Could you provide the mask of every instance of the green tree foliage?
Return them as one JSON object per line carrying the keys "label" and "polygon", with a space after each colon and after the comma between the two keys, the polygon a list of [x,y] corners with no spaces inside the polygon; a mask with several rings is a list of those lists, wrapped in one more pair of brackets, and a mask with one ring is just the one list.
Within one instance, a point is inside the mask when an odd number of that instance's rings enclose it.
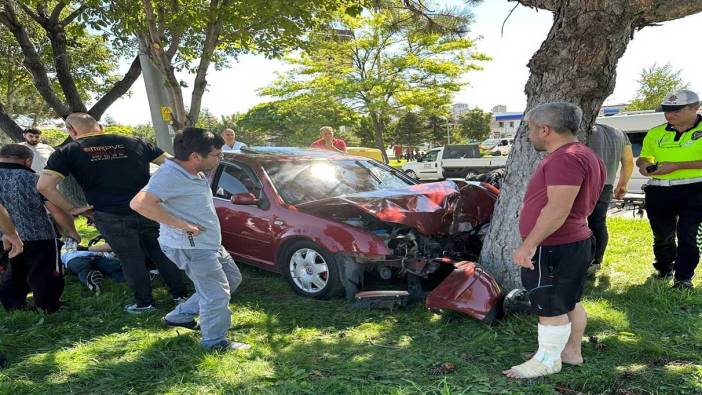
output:
{"label": "green tree foliage", "polygon": [[425,127],[427,131],[427,140],[434,146],[441,146],[447,144],[447,117],[443,115],[431,115],[426,118]]}
{"label": "green tree foliage", "polygon": [[[154,129],[151,125],[141,125],[133,126],[114,124],[105,126],[104,129],[105,133],[112,134],[117,134],[132,137],[139,138],[156,145]],[[51,128],[42,129],[41,140],[44,143],[55,147],[61,144],[69,137],[65,129]]]}
{"label": "green tree foliage", "polygon": [[400,145],[414,147],[418,146],[427,140],[428,134],[424,124],[424,119],[419,115],[413,112],[408,112],[399,119],[396,129],[396,138],[395,142]]}
{"label": "green tree foliage", "polygon": [[661,67],[654,63],[651,67],[642,69],[638,82],[640,86],[637,92],[637,96],[626,108],[627,111],[647,110],[654,110],[658,108],[666,95],[671,92],[681,89],[685,89],[690,85],[684,82],[680,76],[680,70],[674,70],[670,64],[667,63]]}
{"label": "green tree foliage", "polygon": [[[449,104],[453,93],[457,92],[466,83],[461,77],[465,72],[479,68],[478,63],[489,58],[474,50],[474,41],[465,36],[470,19],[468,13],[446,10],[435,18],[425,15],[419,16],[402,1],[381,1],[379,8],[372,8],[359,15],[337,14],[333,29],[312,33],[306,49],[299,57],[287,59],[297,66],[295,70],[282,77],[271,86],[263,90],[264,94],[285,99],[302,95],[319,95],[333,98],[369,117],[373,126],[375,146],[384,152],[384,135],[389,117],[417,109],[440,108]],[[435,5],[427,3],[428,8]]]}
{"label": "green tree foliage", "polygon": [[490,134],[490,126],[492,118],[492,113],[483,111],[480,109],[476,108],[462,114],[459,119],[460,128],[460,132],[462,136],[470,140],[477,141],[481,141],[487,138]]}
{"label": "green tree foliage", "polygon": [[[360,115],[354,130],[354,134],[359,140],[358,145],[365,147],[375,147],[375,135],[374,126],[371,117],[367,115]],[[397,143],[396,128],[398,122],[392,122],[389,117],[385,117],[381,122],[385,125],[384,137],[387,142]]]}
{"label": "green tree foliage", "polygon": [[[268,1],[232,0],[117,0],[113,1],[102,1],[105,16],[102,20],[113,18],[114,37],[117,41],[122,37],[137,37],[156,67],[164,75],[166,89],[173,112],[173,126],[177,129],[187,126],[195,125],[200,114],[201,102],[207,85],[206,74],[212,64],[217,68],[227,67],[231,59],[246,53],[262,54],[268,57],[279,57],[286,51],[303,46],[306,32],[326,23],[333,12],[350,7],[358,8],[359,2],[355,0],[305,0],[301,1],[273,0]],[[192,85],[193,91],[187,107],[182,90],[187,84],[176,76],[177,71],[186,71],[195,75]]]}
{"label": "green tree foliage", "polygon": [[[55,113],[42,98],[34,86],[31,74],[25,65],[22,50],[16,40],[7,29],[0,29],[0,55],[5,61],[0,63],[0,96],[5,106],[5,112],[14,118],[24,116],[34,126],[49,118],[56,117]],[[75,82],[80,96],[87,102],[94,101],[106,92],[117,79],[117,61],[103,36],[89,33],[85,26],[71,26],[70,31],[72,42],[67,51],[72,60],[72,64],[76,77]],[[51,45],[45,31],[23,14],[20,14],[29,34],[30,40],[35,43],[35,48],[46,68],[53,89],[57,91],[62,100],[66,100],[65,96],[60,90],[60,85],[51,59],[53,55]]]}
{"label": "green tree foliage", "polygon": [[238,122],[239,127],[265,136],[268,143],[280,146],[307,146],[313,141],[319,138],[319,129],[323,126],[331,126],[335,128],[337,136],[346,140],[347,145],[357,145],[360,141],[354,134],[339,132],[341,126],[352,130],[356,125],[359,117],[352,109],[326,96],[300,95],[287,100],[283,100],[259,104],[243,114]]}
{"label": "green tree foliage", "polygon": [[[96,7],[96,1],[79,1],[0,0],[0,56],[3,60],[0,64],[0,128],[17,140],[21,138],[17,133],[19,127],[14,121],[21,115],[29,123],[35,123],[46,117],[62,117],[73,111],[87,111],[97,118],[118,98],[125,94],[139,75],[140,69],[138,62],[133,62],[124,77],[116,74],[119,59],[127,53],[118,51],[108,42],[109,33],[95,26],[95,19],[90,16],[91,7]],[[88,109],[85,103],[92,103]]]}

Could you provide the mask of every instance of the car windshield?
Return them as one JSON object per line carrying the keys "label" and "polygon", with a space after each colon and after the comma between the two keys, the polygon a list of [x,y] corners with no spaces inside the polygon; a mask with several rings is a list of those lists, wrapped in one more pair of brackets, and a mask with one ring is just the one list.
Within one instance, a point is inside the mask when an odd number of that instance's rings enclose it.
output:
{"label": "car windshield", "polygon": [[262,166],[268,174],[275,188],[286,203],[293,205],[349,194],[387,189],[402,188],[413,184],[376,162],[350,159],[348,160],[307,160],[264,162]]}

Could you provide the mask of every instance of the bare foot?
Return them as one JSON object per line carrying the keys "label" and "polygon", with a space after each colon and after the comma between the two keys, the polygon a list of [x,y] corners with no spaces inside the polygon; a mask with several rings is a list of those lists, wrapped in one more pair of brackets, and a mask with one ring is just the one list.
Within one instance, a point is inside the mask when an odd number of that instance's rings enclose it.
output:
{"label": "bare foot", "polygon": [[510,378],[520,379],[527,378],[533,378],[558,373],[561,369],[561,362],[558,360],[552,368],[534,359],[529,359],[529,360],[508,370],[502,371],[502,374]]}
{"label": "bare foot", "polygon": [[582,365],[584,361],[583,360],[582,354],[581,354],[578,349],[578,352],[572,352],[565,350],[561,353],[561,357],[562,363],[575,366]]}
{"label": "bare foot", "polygon": [[[561,354],[561,359],[562,363],[574,366],[578,366],[583,364],[583,359],[581,354],[568,353],[564,350]],[[530,359],[537,353],[533,352],[525,352],[520,355],[525,361]]]}

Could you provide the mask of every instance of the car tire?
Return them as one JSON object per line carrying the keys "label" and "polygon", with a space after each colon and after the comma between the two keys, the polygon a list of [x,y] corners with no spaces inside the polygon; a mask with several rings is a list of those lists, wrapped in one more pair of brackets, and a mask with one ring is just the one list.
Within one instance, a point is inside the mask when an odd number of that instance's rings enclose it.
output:
{"label": "car tire", "polygon": [[292,243],[285,250],[279,263],[281,271],[294,291],[299,295],[319,299],[329,299],[339,294],[343,288],[341,281],[341,273],[340,266],[334,256],[313,242],[305,240],[300,240]]}
{"label": "car tire", "polygon": [[408,170],[404,173],[411,178],[418,180],[417,174],[412,170]]}

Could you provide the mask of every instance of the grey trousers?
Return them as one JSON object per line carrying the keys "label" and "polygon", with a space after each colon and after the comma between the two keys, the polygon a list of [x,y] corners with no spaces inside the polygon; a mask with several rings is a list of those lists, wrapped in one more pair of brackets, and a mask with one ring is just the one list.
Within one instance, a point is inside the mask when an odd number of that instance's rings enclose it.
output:
{"label": "grey trousers", "polygon": [[161,245],[164,254],[175,263],[178,268],[182,269],[193,282],[196,292],[186,301],[180,304],[165,317],[168,321],[179,323],[191,322],[199,314],[203,348],[208,349],[226,339],[226,335],[231,325],[231,312],[228,306],[231,295],[238,287],[242,280],[240,272],[234,261],[222,245],[218,250],[192,249],[176,249]]}

